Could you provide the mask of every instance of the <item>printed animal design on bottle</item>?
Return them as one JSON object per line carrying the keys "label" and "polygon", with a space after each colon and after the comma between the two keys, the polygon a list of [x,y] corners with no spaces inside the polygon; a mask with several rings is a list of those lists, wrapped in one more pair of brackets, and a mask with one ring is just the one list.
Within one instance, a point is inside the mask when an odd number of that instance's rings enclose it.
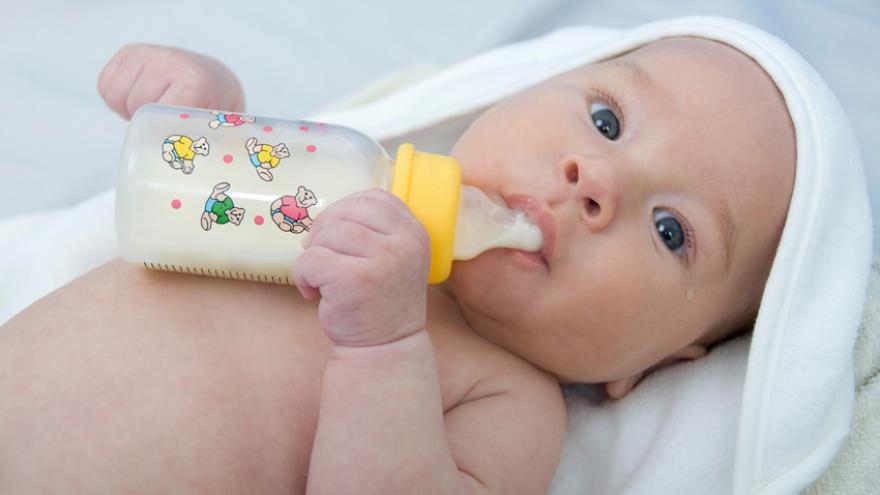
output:
{"label": "printed animal design on bottle", "polygon": [[207,156],[209,152],[209,145],[205,137],[201,137],[194,141],[189,137],[181,135],[170,135],[164,141],[162,147],[162,158],[166,162],[175,170],[180,170],[185,174],[191,174],[194,169],[193,161],[196,155],[200,155]]}
{"label": "printed animal design on bottle", "polygon": [[214,119],[208,122],[209,128],[216,129],[220,127],[237,127],[247,123],[255,123],[255,117],[233,113],[224,113],[216,111],[210,111],[214,115]]}
{"label": "printed animal design on bottle", "polygon": [[280,160],[290,156],[289,150],[285,144],[281,143],[275,145],[261,144],[257,143],[257,138],[251,137],[246,142],[245,146],[248,152],[251,163],[255,168],[258,175],[265,181],[271,181],[274,177],[270,170],[275,168],[279,164]]}
{"label": "printed animal design on bottle", "polygon": [[220,182],[214,186],[213,190],[206,202],[204,208],[201,218],[201,226],[206,231],[210,230],[213,224],[216,223],[221,225],[231,223],[236,226],[240,225],[244,217],[245,209],[234,205],[233,201],[225,192],[230,189],[230,184],[226,182]]}
{"label": "printed animal design on bottle", "polygon": [[271,218],[281,231],[297,234],[308,230],[313,221],[309,214],[307,208],[317,205],[317,200],[315,194],[310,190],[303,186],[299,186],[294,196],[286,195],[275,200],[270,206]]}

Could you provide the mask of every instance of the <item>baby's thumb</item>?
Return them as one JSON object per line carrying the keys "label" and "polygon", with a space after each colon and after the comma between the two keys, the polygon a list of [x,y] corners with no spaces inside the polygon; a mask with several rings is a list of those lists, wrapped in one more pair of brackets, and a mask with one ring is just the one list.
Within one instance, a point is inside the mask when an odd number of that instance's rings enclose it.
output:
{"label": "baby's thumb", "polygon": [[295,285],[301,294],[305,299],[310,300],[314,299],[320,296],[320,293],[318,289],[309,286],[305,286]]}
{"label": "baby's thumb", "polygon": [[314,299],[320,296],[320,291],[309,283],[304,275],[301,271],[296,269],[296,262],[291,272],[291,278],[293,281],[295,286],[303,297],[308,300]]}

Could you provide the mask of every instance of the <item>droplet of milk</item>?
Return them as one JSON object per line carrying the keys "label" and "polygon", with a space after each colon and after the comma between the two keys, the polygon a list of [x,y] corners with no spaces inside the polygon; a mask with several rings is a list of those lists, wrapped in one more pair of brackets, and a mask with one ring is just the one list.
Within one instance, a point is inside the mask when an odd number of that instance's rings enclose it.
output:
{"label": "droplet of milk", "polygon": [[691,301],[693,299],[694,295],[694,291],[693,287],[689,287],[686,293],[686,297],[687,301]]}

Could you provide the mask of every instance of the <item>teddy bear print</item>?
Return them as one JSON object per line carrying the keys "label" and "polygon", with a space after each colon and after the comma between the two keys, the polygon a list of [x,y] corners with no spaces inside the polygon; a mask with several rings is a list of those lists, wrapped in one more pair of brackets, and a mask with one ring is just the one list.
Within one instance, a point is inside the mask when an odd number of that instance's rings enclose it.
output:
{"label": "teddy bear print", "polygon": [[276,168],[281,159],[289,157],[290,155],[289,149],[282,143],[273,146],[266,144],[261,144],[257,143],[257,138],[251,137],[246,142],[245,146],[249,154],[250,161],[255,168],[260,178],[267,182],[273,180],[273,175],[270,169]]}
{"label": "teddy bear print", "polygon": [[162,158],[166,162],[175,170],[180,170],[185,174],[191,174],[194,169],[193,159],[198,155],[207,156],[209,152],[209,145],[206,138],[202,137],[194,141],[190,137],[179,135],[171,135],[164,140],[162,148]]}
{"label": "teddy bear print", "polygon": [[235,127],[240,126],[246,123],[255,123],[255,117],[233,113],[224,113],[216,111],[211,111],[215,118],[208,123],[210,128],[215,129],[222,127]]}
{"label": "teddy bear print", "polygon": [[316,205],[318,201],[314,193],[303,186],[299,186],[294,196],[286,195],[275,200],[270,207],[271,218],[281,231],[297,234],[308,231],[313,221],[308,212],[308,208]]}
{"label": "teddy bear print", "polygon": [[222,225],[227,223],[231,223],[236,226],[240,225],[244,217],[245,209],[235,206],[232,200],[225,192],[230,189],[230,184],[226,182],[221,182],[214,186],[213,190],[206,202],[204,208],[201,218],[201,226],[206,231],[210,230],[214,223]]}

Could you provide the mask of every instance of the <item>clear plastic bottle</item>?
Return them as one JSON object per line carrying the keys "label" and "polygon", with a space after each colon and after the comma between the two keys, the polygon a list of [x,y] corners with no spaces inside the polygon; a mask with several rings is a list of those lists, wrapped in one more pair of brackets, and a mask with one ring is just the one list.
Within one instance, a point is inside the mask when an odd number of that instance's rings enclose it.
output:
{"label": "clear plastic bottle", "polygon": [[189,108],[153,104],[142,107],[132,118],[123,147],[116,200],[116,222],[121,254],[125,260],[153,269],[289,284],[291,264],[302,251],[301,241],[312,222],[327,205],[357,191],[381,186],[401,198],[425,226],[431,239],[432,253],[429,283],[440,283],[448,277],[453,259],[468,259],[497,246],[535,251],[541,248],[541,231],[522,213],[493,203],[479,189],[461,185],[459,165],[453,158],[414,151],[412,145],[401,145],[395,162],[372,138],[350,128],[315,122],[284,120]]}

